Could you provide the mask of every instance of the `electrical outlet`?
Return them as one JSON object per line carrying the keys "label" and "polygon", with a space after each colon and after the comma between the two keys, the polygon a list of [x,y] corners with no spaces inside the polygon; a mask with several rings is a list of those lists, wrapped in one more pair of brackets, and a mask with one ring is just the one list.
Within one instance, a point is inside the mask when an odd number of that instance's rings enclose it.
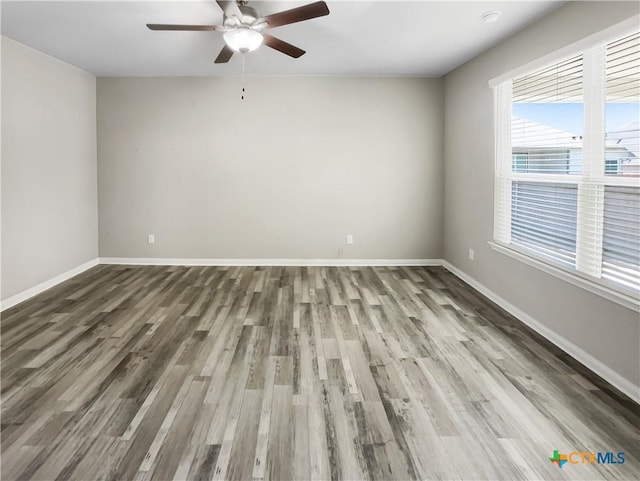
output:
{"label": "electrical outlet", "polygon": [[346,243],[350,245],[353,244],[353,235],[349,234],[346,237]]}
{"label": "electrical outlet", "polygon": [[471,261],[475,260],[474,259],[475,254],[473,249],[470,248],[468,252],[468,256]]}
{"label": "electrical outlet", "polygon": [[149,234],[148,237],[148,244],[154,244],[155,242],[155,238],[154,234]]}
{"label": "electrical outlet", "polygon": [[343,256],[343,250],[344,249],[340,248],[338,250],[338,258],[342,258]]}

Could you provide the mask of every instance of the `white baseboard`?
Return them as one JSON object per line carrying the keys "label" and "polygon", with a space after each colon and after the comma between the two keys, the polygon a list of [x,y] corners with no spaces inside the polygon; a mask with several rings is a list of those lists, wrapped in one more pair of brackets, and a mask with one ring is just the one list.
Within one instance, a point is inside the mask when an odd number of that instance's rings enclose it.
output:
{"label": "white baseboard", "polygon": [[106,257],[99,259],[101,264],[140,265],[189,266],[328,266],[442,266],[444,261],[440,259],[207,259],[185,258],[128,258]]}
{"label": "white baseboard", "polygon": [[640,387],[620,375],[585,351],[532,317],[489,289],[479,282],[445,260],[442,265],[452,273],[468,284],[483,295],[488,298],[572,357],[635,401],[640,403]]}
{"label": "white baseboard", "polygon": [[12,307],[34,296],[83,272],[99,264],[99,259],[96,258],[50,279],[35,286],[12,296],[2,301],[0,307],[0,311],[3,311]]}

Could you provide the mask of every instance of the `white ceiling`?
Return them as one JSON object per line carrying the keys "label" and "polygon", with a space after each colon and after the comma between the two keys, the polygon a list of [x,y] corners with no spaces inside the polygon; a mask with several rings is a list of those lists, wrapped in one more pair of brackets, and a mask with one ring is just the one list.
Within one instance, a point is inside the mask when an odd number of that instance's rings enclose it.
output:
{"label": "white ceiling", "polygon": [[[296,60],[264,46],[246,56],[246,74],[252,75],[441,76],[565,2],[555,1],[336,1],[326,0],[331,12],[329,16],[273,29],[268,32],[306,50],[307,54]],[[66,2],[2,1],[2,34],[100,76],[172,76],[239,75],[242,68],[240,55],[235,55],[229,63],[216,65],[213,61],[224,44],[218,32],[155,32],[147,29],[145,23],[173,23],[222,24],[222,12],[213,0],[201,1],[86,1]],[[250,1],[262,16],[312,2],[312,0],[270,2]],[[489,25],[480,18],[483,12],[499,9],[503,14],[498,22]]]}

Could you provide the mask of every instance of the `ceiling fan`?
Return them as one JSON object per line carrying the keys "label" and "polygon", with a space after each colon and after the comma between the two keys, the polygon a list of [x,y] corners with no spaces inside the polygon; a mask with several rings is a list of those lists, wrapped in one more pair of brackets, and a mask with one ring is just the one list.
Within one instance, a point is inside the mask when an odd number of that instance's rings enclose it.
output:
{"label": "ceiling fan", "polygon": [[185,25],[163,24],[146,24],[150,30],[173,31],[222,31],[225,45],[215,60],[215,63],[225,63],[230,60],[234,52],[245,53],[255,50],[263,43],[267,46],[294,58],[298,58],[306,53],[305,51],[280,39],[265,33],[266,30],[327,15],[330,13],[325,1],[319,1],[299,7],[262,17],[257,12],[254,8],[248,6],[248,0],[215,0],[223,11],[223,25]]}

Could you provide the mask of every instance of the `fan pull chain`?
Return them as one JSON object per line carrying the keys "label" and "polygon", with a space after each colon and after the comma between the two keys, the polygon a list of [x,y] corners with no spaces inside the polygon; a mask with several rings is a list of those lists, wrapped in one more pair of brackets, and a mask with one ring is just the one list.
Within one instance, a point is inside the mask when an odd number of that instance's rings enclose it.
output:
{"label": "fan pull chain", "polygon": [[244,100],[245,89],[244,84],[245,86],[245,55],[243,52],[242,57],[242,79],[241,83],[242,89],[241,100]]}

